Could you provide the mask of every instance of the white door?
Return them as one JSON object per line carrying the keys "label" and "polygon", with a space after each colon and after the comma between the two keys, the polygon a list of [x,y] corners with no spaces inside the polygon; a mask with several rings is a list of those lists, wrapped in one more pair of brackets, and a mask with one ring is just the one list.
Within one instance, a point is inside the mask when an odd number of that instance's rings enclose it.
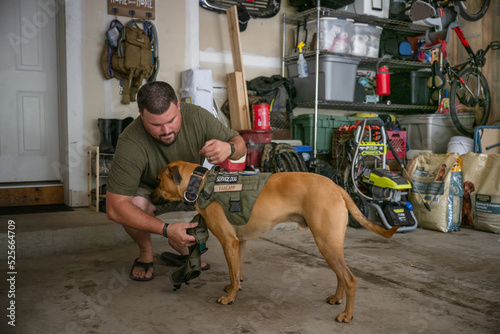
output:
{"label": "white door", "polygon": [[59,126],[57,68],[56,19],[56,1],[39,1],[35,0],[9,1],[1,0],[0,5],[0,172],[0,183],[7,182],[57,181],[59,173],[55,166],[59,166]]}

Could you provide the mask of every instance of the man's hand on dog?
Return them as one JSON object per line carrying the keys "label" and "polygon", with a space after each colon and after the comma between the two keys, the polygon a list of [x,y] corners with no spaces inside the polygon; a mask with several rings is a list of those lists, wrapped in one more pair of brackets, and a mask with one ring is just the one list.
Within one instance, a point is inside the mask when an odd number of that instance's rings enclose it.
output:
{"label": "man's hand on dog", "polygon": [[195,245],[196,243],[194,236],[187,234],[186,230],[189,228],[194,228],[199,224],[196,222],[191,223],[185,222],[176,222],[178,223],[173,223],[169,225],[167,232],[167,237],[182,247]]}
{"label": "man's hand on dog", "polygon": [[207,158],[208,161],[213,164],[218,164],[224,161],[231,153],[231,148],[229,143],[214,139],[207,141],[203,147],[199,152],[199,154]]}

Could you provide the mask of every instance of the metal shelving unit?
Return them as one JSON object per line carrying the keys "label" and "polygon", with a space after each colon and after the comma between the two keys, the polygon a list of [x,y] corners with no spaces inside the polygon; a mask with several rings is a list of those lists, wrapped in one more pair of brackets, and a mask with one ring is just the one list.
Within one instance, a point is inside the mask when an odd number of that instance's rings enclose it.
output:
{"label": "metal shelving unit", "polygon": [[384,29],[420,34],[425,34],[428,28],[428,27],[415,24],[411,22],[382,18],[370,15],[352,13],[323,7],[315,8],[300,13],[289,18],[285,18],[285,24],[295,24],[309,18],[315,18],[319,9],[320,17],[327,17],[348,18],[353,19],[357,22],[380,26]]}
{"label": "metal shelving unit", "polygon": [[[395,59],[393,60],[391,59],[388,64],[391,70],[402,70],[406,71],[410,70],[429,69],[431,68],[431,64],[428,64],[416,61],[408,61]],[[375,70],[377,65],[379,58],[361,57],[352,55],[348,55],[349,58],[355,58],[360,60],[359,64],[358,69],[365,70]],[[294,54],[285,58],[285,63],[292,62],[296,62],[298,59],[298,54]],[[345,57],[345,55],[326,51],[327,50],[319,50],[320,55],[333,55]],[[311,58],[316,55],[316,51],[310,51],[306,52],[303,52],[305,58]]]}
{"label": "metal shelving unit", "polygon": [[[291,17],[283,16],[283,48],[282,71],[284,75],[286,63],[296,62],[298,58],[298,54],[285,56],[286,44],[286,24],[291,25],[310,20],[316,20],[316,31],[319,31],[319,24],[320,18],[327,17],[348,18],[353,19],[357,22],[379,26],[384,29],[412,33],[416,35],[426,33],[428,27],[415,24],[409,22],[382,18],[374,16],[361,14],[357,14],[344,11],[321,7],[321,1],[317,0],[317,7],[300,13]],[[431,113],[437,110],[435,106],[408,105],[377,103],[366,103],[331,101],[322,101],[318,100],[318,77],[316,74],[315,79],[315,98],[314,102],[298,102],[297,107],[314,108],[314,145],[313,149],[314,159],[316,159],[317,127],[317,120],[318,108],[325,109],[337,109],[357,111],[379,111],[403,113],[413,112],[426,113]],[[394,70],[409,71],[430,68],[431,64],[426,64],[414,61],[394,60],[391,59],[388,63],[389,69]],[[351,58],[357,58],[361,60],[357,69],[366,70],[376,70],[379,58],[375,58],[348,56]],[[315,73],[318,73],[319,61],[319,56],[325,54],[340,55],[323,50],[319,50],[319,40],[317,37],[315,51],[304,52],[304,57],[309,58],[316,57],[316,69]]]}
{"label": "metal shelving unit", "polygon": [[[320,109],[339,109],[349,111],[374,111],[395,112],[403,114],[408,113],[413,113],[417,112],[422,113],[431,113],[436,111],[436,106],[410,105],[395,104],[379,103],[348,102],[336,101],[324,101],[318,100],[317,105]],[[310,108],[314,108],[316,103],[312,102],[297,102],[297,107]]]}

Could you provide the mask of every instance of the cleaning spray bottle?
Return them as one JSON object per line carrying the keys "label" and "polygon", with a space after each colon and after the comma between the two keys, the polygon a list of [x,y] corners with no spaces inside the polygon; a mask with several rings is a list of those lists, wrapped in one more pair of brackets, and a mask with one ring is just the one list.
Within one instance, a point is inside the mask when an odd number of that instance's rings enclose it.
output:
{"label": "cleaning spray bottle", "polygon": [[297,46],[299,50],[299,58],[297,63],[298,65],[298,74],[299,78],[309,77],[308,76],[308,72],[307,63],[303,55],[302,50],[302,49],[305,45],[305,43],[304,42],[300,42]]}

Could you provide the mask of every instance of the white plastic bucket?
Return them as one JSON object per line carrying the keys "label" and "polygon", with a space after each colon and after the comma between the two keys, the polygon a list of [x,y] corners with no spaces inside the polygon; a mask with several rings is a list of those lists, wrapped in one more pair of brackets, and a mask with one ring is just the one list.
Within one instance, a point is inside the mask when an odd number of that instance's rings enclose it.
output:
{"label": "white plastic bucket", "polygon": [[455,137],[451,137],[447,147],[447,153],[457,153],[461,155],[465,154],[468,152],[472,152],[473,150],[474,144],[474,140],[470,138],[461,136],[453,136]]}

